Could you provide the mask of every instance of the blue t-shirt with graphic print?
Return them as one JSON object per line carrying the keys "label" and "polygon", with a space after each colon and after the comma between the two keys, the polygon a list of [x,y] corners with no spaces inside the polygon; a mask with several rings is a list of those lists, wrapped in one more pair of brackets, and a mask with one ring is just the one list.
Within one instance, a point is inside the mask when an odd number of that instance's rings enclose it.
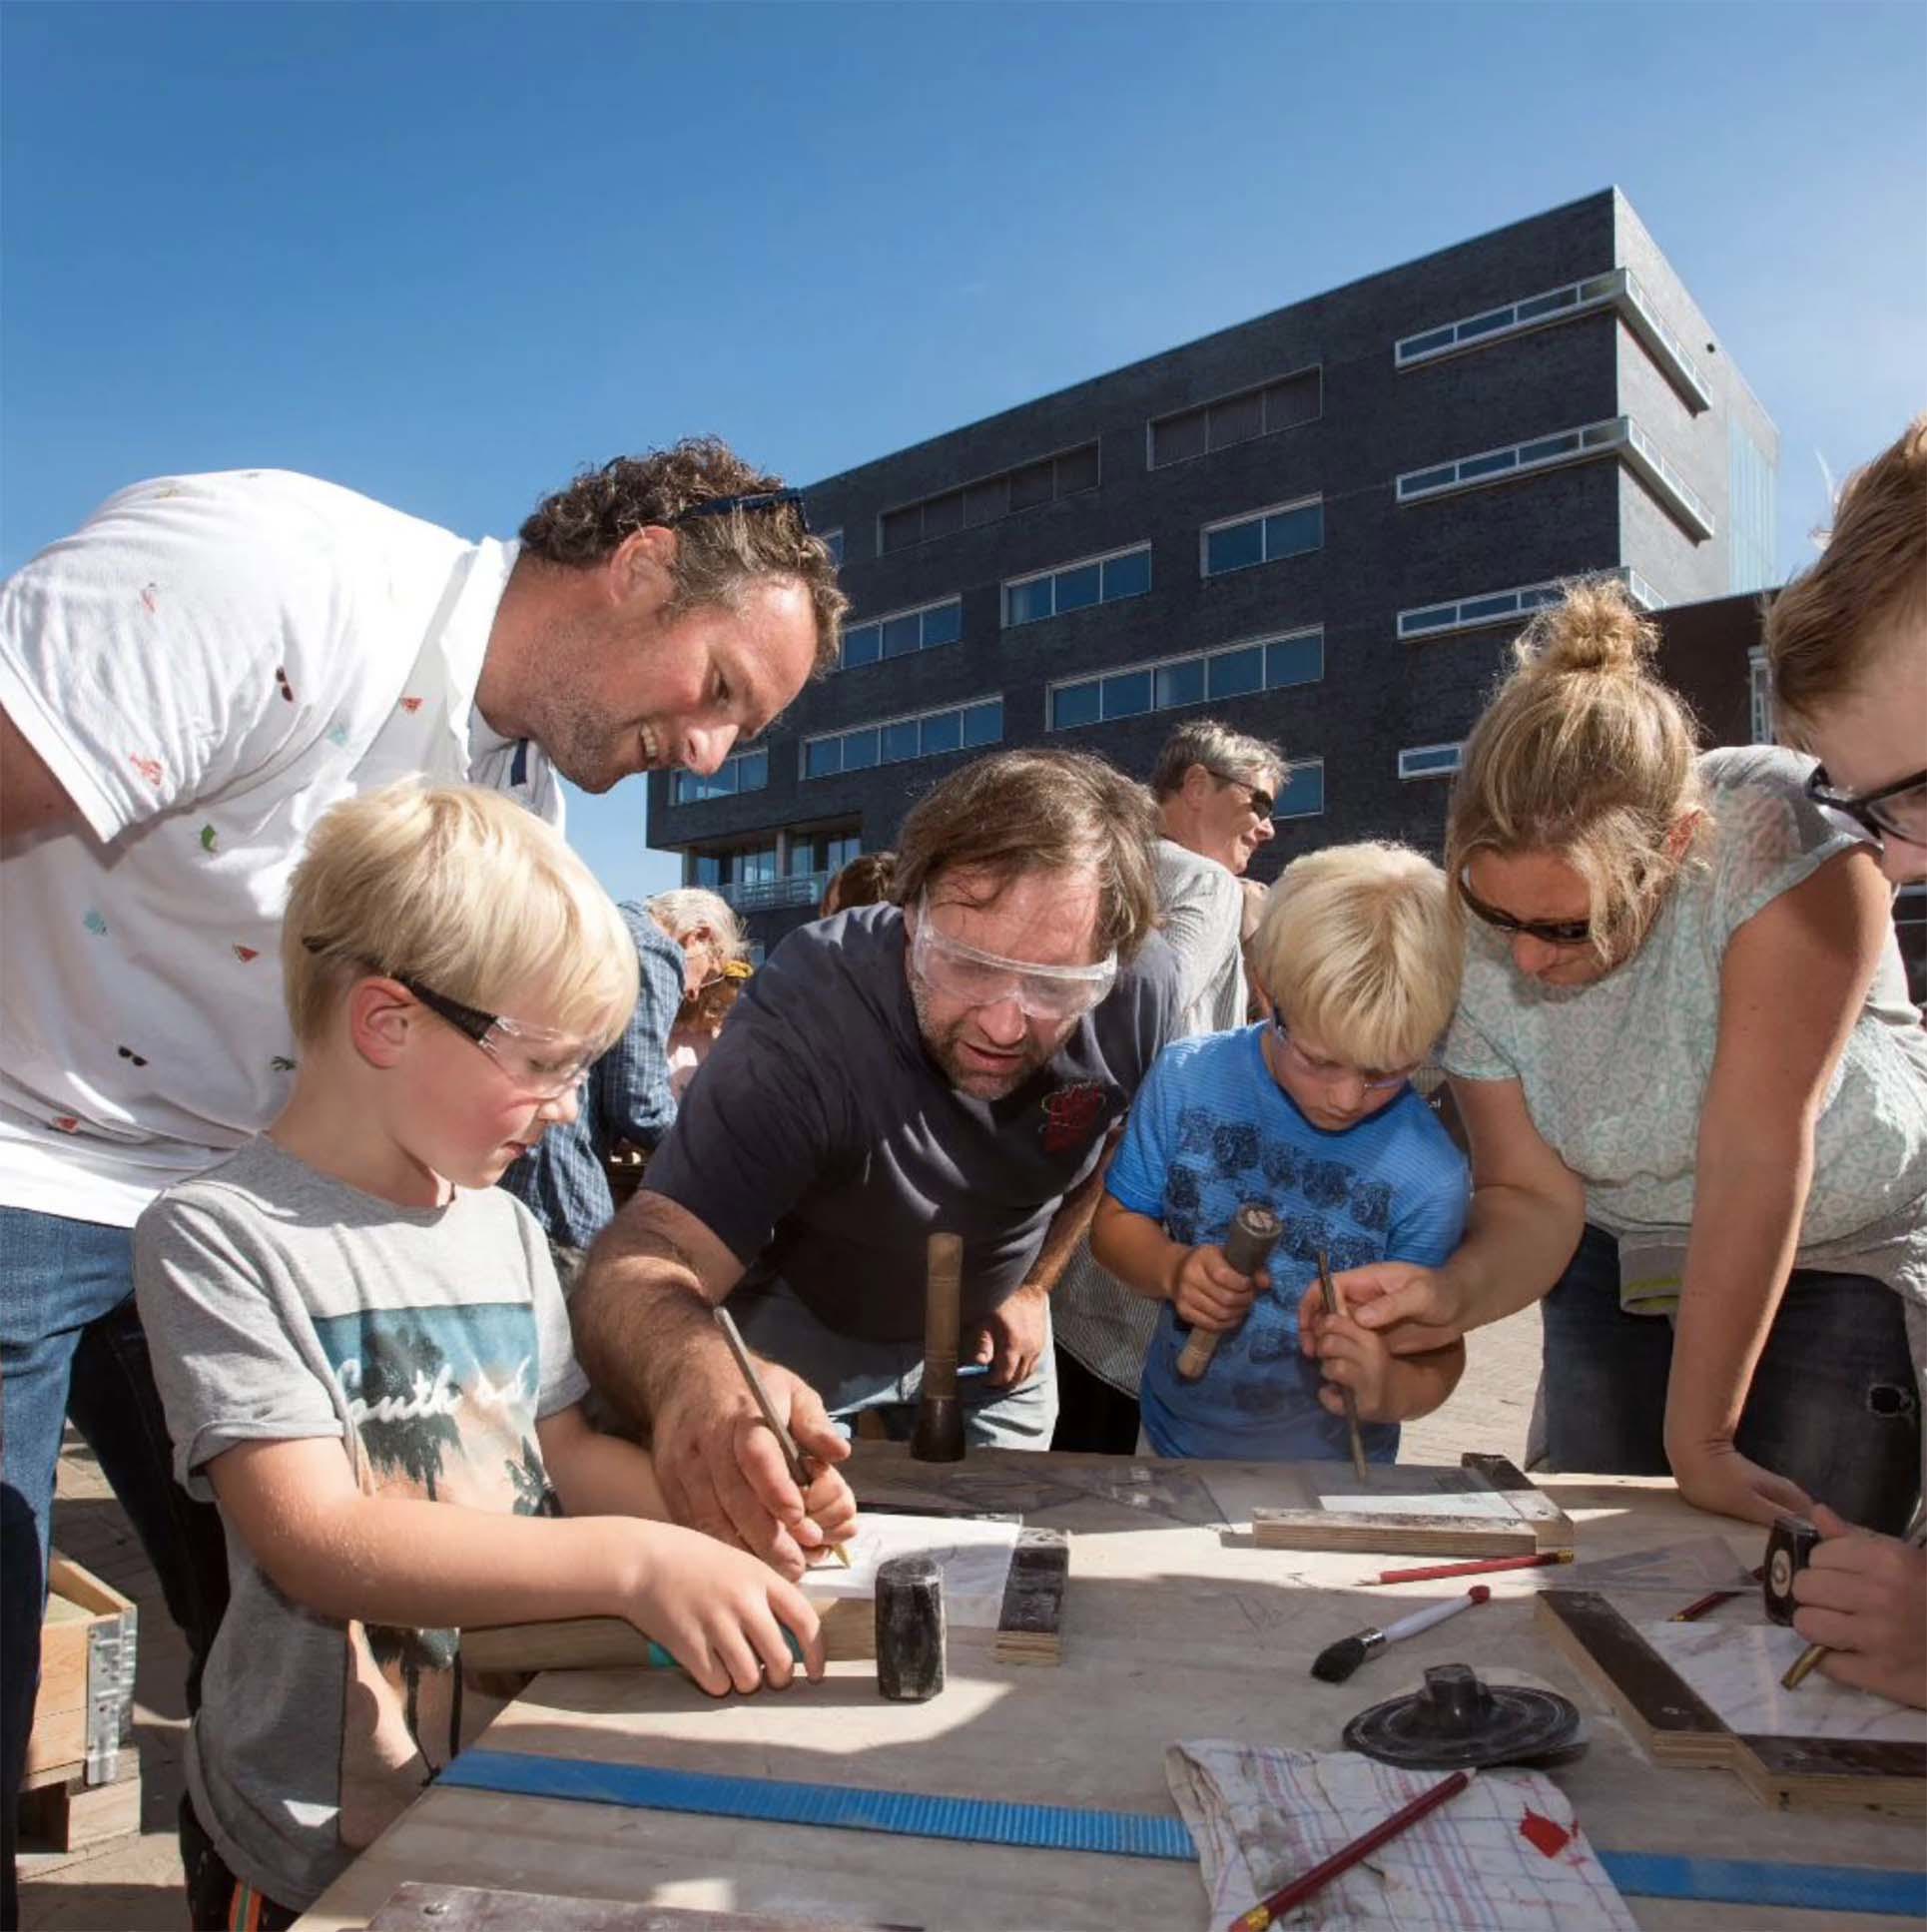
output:
{"label": "blue t-shirt with graphic print", "polygon": [[[1437,1267],[1456,1249],[1463,1234],[1469,1199],[1467,1164],[1423,1099],[1409,1086],[1390,1103],[1347,1129],[1329,1132],[1313,1125],[1271,1074],[1262,1051],[1265,1024],[1182,1040],[1164,1049],[1133,1103],[1106,1189],[1124,1208],[1158,1221],[1182,1245],[1221,1244],[1238,1206],[1262,1200],[1279,1214],[1285,1229],[1269,1263],[1271,1282],[1239,1330],[1223,1335],[1208,1371],[1195,1383],[1179,1378],[1175,1362],[1188,1336],[1164,1303],[1141,1381],[1141,1422],[1152,1449],[1161,1456],[1256,1461],[1345,1460],[1350,1454],[1346,1424],[1319,1405],[1320,1368],[1298,1348],[1297,1308],[1323,1247],[1335,1272],[1389,1259]],[[1400,1440],[1397,1425],[1366,1425],[1362,1431],[1368,1458],[1392,1462]]]}

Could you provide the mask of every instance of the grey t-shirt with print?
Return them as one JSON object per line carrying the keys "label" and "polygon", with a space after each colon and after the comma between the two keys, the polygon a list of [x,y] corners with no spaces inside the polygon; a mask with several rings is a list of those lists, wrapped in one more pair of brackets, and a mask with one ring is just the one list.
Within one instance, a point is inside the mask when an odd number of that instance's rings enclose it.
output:
{"label": "grey t-shirt with print", "polygon": [[[151,1204],[135,1228],[135,1284],[182,1481],[195,1497],[211,1498],[206,1465],[241,1443],[338,1439],[358,1485],[366,1494],[438,1501],[485,1513],[554,1514],[557,1508],[536,1440],[535,1422],[581,1399],[586,1389],[544,1237],[528,1210],[501,1189],[461,1190],[441,1209],[404,1209],[324,1176],[263,1137]],[[206,1667],[203,1702],[190,1735],[187,1768],[195,1808],[221,1856],[238,1876],[284,1905],[306,1909],[500,1706],[460,1676],[457,1631],[395,1629],[321,1617],[282,1595],[228,1526],[232,1599]]]}

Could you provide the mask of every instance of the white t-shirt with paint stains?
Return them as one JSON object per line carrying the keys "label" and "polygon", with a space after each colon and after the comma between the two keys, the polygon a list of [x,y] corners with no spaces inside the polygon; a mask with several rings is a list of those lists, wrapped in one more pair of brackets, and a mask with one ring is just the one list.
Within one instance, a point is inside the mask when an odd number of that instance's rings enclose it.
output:
{"label": "white t-shirt with paint stains", "polygon": [[289,877],[317,820],[332,805],[410,774],[511,790],[550,823],[561,823],[561,790],[539,749],[498,738],[473,708],[486,643],[517,546],[466,540],[334,485],[289,472],[265,470],[155,479],[124,490],[0,586],[0,704],[64,786],[85,824],[25,845],[0,863],[0,1204],[129,1227],[159,1190],[204,1169],[261,1130],[285,1103],[296,1050],[283,1006],[279,930]]}

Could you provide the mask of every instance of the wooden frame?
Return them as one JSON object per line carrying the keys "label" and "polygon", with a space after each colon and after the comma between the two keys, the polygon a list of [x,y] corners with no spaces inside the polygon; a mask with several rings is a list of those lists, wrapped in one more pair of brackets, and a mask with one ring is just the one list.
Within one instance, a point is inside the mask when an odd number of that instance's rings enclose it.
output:
{"label": "wooden frame", "polygon": [[1538,1620],[1657,1765],[1729,1769],[1763,1802],[1780,1807],[1865,1807],[1914,1814],[1927,1810],[1927,1744],[1861,1739],[1735,1734],[1604,1596],[1591,1591],[1542,1591],[1537,1602]]}
{"label": "wooden frame", "polygon": [[[1575,1550],[1575,1529],[1563,1510],[1505,1457],[1474,1452],[1464,1455],[1458,1472],[1393,1465],[1374,1469],[1373,1488],[1398,1495],[1401,1481],[1412,1484],[1422,1477],[1448,1478],[1487,1505],[1497,1497],[1510,1507],[1503,1518],[1486,1512],[1456,1516],[1442,1510],[1411,1514],[1332,1508],[1252,1508],[1252,1536],[1260,1548],[1366,1552],[1466,1558],[1513,1556]],[[1349,1480],[1351,1472],[1335,1463],[1279,1465],[1280,1483],[1295,1482],[1306,1495],[1327,1483]]]}

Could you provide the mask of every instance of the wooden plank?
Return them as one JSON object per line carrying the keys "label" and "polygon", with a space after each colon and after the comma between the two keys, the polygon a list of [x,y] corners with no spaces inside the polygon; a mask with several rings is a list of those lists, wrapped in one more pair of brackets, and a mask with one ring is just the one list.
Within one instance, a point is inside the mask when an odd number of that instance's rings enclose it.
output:
{"label": "wooden plank", "polygon": [[138,1752],[124,1748],[119,1754],[116,1778],[111,1782],[88,1786],[83,1762],[64,1766],[65,1776],[47,1777],[21,1794],[18,1817],[23,1851],[75,1852],[140,1832],[143,1794]]}
{"label": "wooden plank", "polygon": [[450,1885],[408,1882],[399,1886],[368,1923],[367,1932],[919,1932],[915,1927],[869,1920],[781,1917],[732,1911],[683,1908]]}
{"label": "wooden plank", "polygon": [[[1532,1555],[1548,1549],[1574,1549],[1573,1523],[1521,1472],[1503,1457],[1468,1454],[1458,1469],[1408,1465],[1374,1466],[1364,1486],[1356,1485],[1348,1468],[1326,1462],[1277,1465],[1278,1488],[1297,1500],[1284,1506],[1254,1505],[1251,1514],[1253,1541],[1267,1549],[1351,1551],[1445,1557]],[[1357,1493],[1358,1508],[1346,1508],[1346,1497]],[[1466,1498],[1464,1509],[1454,1509],[1455,1494]],[[1409,1500],[1409,1512],[1392,1506]]]}
{"label": "wooden plank", "polygon": [[1481,1475],[1495,1491],[1503,1495],[1524,1521],[1533,1528],[1540,1549],[1571,1550],[1577,1548],[1573,1523],[1553,1499],[1545,1495],[1527,1475],[1506,1457],[1490,1453],[1468,1452],[1461,1457],[1462,1467]]}

